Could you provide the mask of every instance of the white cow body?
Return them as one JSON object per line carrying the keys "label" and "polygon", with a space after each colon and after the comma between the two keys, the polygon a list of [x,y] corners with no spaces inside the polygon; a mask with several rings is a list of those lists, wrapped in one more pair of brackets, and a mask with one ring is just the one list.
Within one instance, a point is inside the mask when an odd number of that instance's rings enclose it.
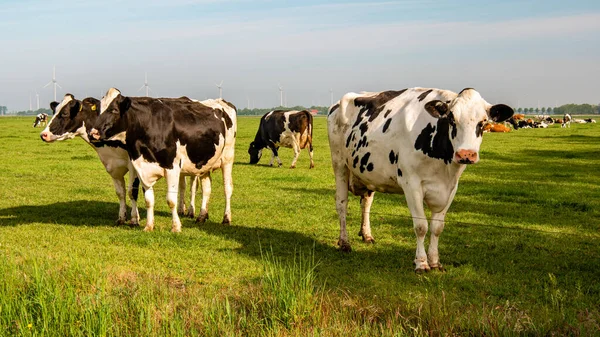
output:
{"label": "white cow body", "polygon": [[[473,89],[465,89],[458,95],[450,91],[436,89],[414,88],[401,91],[391,91],[378,93],[346,94],[337,105],[331,108],[328,118],[328,131],[334,171],[336,179],[336,206],[340,220],[340,233],[339,244],[342,250],[350,250],[346,227],[347,195],[349,191],[361,196],[363,217],[360,234],[365,242],[374,242],[370,229],[369,214],[374,192],[404,193],[412,216],[417,239],[417,246],[415,262],[417,271],[425,271],[431,268],[443,268],[439,261],[437,243],[444,226],[444,218],[457,190],[458,181],[467,164],[476,163],[479,159],[478,153],[482,138],[482,124],[489,119],[499,122],[512,116],[512,109],[503,105],[491,106]],[[431,239],[428,254],[425,253],[424,238],[427,231],[427,222],[423,205],[424,201],[432,212]]]}

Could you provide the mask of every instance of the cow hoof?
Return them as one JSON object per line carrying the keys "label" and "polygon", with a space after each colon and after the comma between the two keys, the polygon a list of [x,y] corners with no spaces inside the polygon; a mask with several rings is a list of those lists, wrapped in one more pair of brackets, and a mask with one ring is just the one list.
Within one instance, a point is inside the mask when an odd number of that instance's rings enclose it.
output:
{"label": "cow hoof", "polygon": [[282,167],[282,163],[280,163],[279,162],[278,167]]}
{"label": "cow hoof", "polygon": [[181,228],[172,228],[171,232],[174,233],[179,233],[181,232]]}
{"label": "cow hoof", "polygon": [[427,262],[428,261],[416,261],[416,260],[412,262],[415,264],[415,273],[418,274],[423,274],[421,273],[429,272],[431,268],[430,267]]}
{"label": "cow hoof", "polygon": [[416,268],[415,270],[415,274],[419,274],[418,275],[426,273],[430,271],[430,269],[428,268]]}
{"label": "cow hoof", "polygon": [[139,223],[136,221],[130,220],[132,221],[130,221],[127,223],[130,228],[135,228],[139,226]]}
{"label": "cow hoof", "polygon": [[229,217],[224,217],[222,223],[224,225],[231,225],[231,219],[227,218]]}
{"label": "cow hoof", "polygon": [[438,265],[430,265],[431,270],[437,270],[441,272],[445,272],[446,271],[442,264],[440,263],[436,264]]}
{"label": "cow hoof", "polygon": [[120,226],[125,224],[125,220],[123,219],[120,219],[116,220],[115,224],[116,226]]}
{"label": "cow hoof", "polygon": [[146,232],[151,232],[153,231],[153,227],[145,226],[143,231]]}
{"label": "cow hoof", "polygon": [[291,168],[289,169],[292,169],[297,168],[295,167],[297,166],[293,165],[289,167]]}
{"label": "cow hoof", "polygon": [[310,169],[312,169],[316,166],[313,164],[311,164],[309,168]]}
{"label": "cow hoof", "polygon": [[363,236],[363,242],[370,244],[375,244],[375,239],[371,236]]}
{"label": "cow hoof", "polygon": [[185,215],[186,216],[189,218],[193,218],[195,217],[195,213],[194,210],[192,210],[188,211]]}
{"label": "cow hoof", "polygon": [[196,220],[196,223],[205,223],[208,219],[209,218],[208,213],[201,213]]}
{"label": "cow hoof", "polygon": [[344,242],[340,241],[338,241],[339,250],[343,252],[344,252],[348,253],[352,251],[350,243],[345,241]]}

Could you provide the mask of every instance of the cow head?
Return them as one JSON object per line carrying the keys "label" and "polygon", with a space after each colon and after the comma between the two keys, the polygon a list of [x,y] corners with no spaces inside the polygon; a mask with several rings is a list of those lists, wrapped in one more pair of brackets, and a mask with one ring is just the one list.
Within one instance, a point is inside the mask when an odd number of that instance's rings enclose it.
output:
{"label": "cow head", "polygon": [[76,100],[72,94],[66,94],[61,103],[53,102],[49,105],[53,112],[52,118],[40,135],[41,139],[46,142],[50,142],[59,141],[67,139],[71,139],[77,136],[87,139],[86,127],[91,125],[85,125],[86,120],[89,123],[94,120],[98,113],[100,103],[97,99],[91,98],[87,98],[82,101]]}
{"label": "cow head", "polygon": [[100,105],[100,113],[94,125],[89,134],[89,138],[91,142],[110,140],[116,140],[125,144],[125,137],[127,126],[127,122],[126,113],[129,109],[131,102],[130,98],[121,95],[120,91],[112,87],[102,99]]}
{"label": "cow head", "polygon": [[250,156],[250,164],[254,164],[258,163],[262,155],[262,149],[264,149],[257,146],[256,142],[251,142],[249,147],[248,152]]}
{"label": "cow head", "polygon": [[458,164],[471,164],[479,161],[479,149],[482,141],[483,127],[487,121],[492,121],[497,123],[505,121],[513,115],[513,109],[503,104],[492,105],[487,103],[475,89],[468,88],[463,90],[452,100],[444,102],[437,100],[431,101],[425,104],[425,110],[432,116],[437,119],[437,125],[425,128],[417,140],[417,143],[425,153],[432,157],[443,159],[447,163],[454,162]]}

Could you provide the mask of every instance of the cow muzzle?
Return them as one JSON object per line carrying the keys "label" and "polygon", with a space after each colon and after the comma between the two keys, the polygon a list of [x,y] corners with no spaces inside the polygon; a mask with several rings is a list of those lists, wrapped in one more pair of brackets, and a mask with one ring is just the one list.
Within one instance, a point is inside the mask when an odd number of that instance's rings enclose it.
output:
{"label": "cow muzzle", "polygon": [[97,129],[93,128],[89,133],[89,137],[90,141],[99,141],[101,136],[100,135],[99,131]]}
{"label": "cow muzzle", "polygon": [[463,149],[456,152],[455,153],[454,159],[457,163],[462,164],[472,164],[477,163],[479,159],[477,151]]}
{"label": "cow muzzle", "polygon": [[54,140],[52,136],[53,136],[52,133],[44,131],[45,132],[40,133],[40,138],[45,142],[52,142]]}

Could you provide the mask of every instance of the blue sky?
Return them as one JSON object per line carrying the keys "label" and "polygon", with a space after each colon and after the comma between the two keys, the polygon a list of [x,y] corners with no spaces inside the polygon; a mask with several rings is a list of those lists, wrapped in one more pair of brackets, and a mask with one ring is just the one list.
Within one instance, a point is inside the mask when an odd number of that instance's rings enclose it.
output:
{"label": "blue sky", "polygon": [[600,103],[600,1],[542,1],[534,0],[480,1],[412,0],[390,1],[256,1],[242,0],[54,1],[0,1],[0,105],[7,105],[10,111],[28,109],[30,96],[36,109],[35,92],[39,93],[41,107],[47,107],[53,95],[50,87],[42,88],[52,77],[52,67],[56,64],[59,100],[67,91],[77,97],[98,96],[112,86],[131,96],[140,95],[146,71],[152,94],[159,96],[187,96],[199,99],[218,97],[216,84],[223,80],[223,96],[240,108],[250,104],[254,107],[272,107],[279,104],[278,83],[284,87],[287,105],[330,105],[330,87],[336,99],[348,91],[376,91],[417,86],[442,88],[458,91],[465,87],[474,87],[491,103],[501,102],[521,107],[561,105],[567,103]]}

